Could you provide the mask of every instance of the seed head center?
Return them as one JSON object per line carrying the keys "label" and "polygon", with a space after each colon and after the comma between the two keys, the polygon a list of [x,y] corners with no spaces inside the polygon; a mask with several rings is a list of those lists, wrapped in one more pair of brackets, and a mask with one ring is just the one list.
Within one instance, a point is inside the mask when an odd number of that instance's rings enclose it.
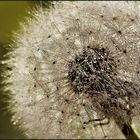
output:
{"label": "seed head center", "polygon": [[88,47],[80,54],[75,56],[75,57],[72,62],[71,60],[69,63],[68,79],[72,87],[75,92],[87,92],[92,94],[100,92],[104,90],[104,86],[105,88],[107,86],[105,81],[106,79],[106,77],[108,77],[112,75],[116,68],[116,64],[113,58],[114,57],[111,57],[108,49],[106,48],[100,47]]}

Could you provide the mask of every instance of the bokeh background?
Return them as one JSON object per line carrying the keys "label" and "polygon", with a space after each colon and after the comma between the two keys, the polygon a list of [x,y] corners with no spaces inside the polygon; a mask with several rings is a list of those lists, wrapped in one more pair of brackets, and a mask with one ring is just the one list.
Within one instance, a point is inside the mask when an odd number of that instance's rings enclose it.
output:
{"label": "bokeh background", "polygon": [[[5,0],[7,1],[0,1],[0,62],[5,59],[6,59],[5,55],[10,51],[9,46],[9,45],[12,41],[13,37],[12,38],[12,33],[19,29],[20,25],[19,23],[24,21],[26,17],[30,16],[29,13],[29,11],[33,10],[38,4],[42,4],[43,7],[44,3],[45,3],[45,6],[48,6],[50,2],[44,2],[42,3],[42,1],[17,1],[9,1]],[[0,139],[21,139],[26,138],[22,130],[21,130],[16,126],[12,125],[11,121],[10,121],[12,113],[11,115],[10,112],[7,111],[7,102],[9,97],[9,93],[8,91],[4,91],[4,87],[6,87],[6,85],[4,82],[4,71],[5,73],[7,67],[7,69],[11,69],[0,63]]]}

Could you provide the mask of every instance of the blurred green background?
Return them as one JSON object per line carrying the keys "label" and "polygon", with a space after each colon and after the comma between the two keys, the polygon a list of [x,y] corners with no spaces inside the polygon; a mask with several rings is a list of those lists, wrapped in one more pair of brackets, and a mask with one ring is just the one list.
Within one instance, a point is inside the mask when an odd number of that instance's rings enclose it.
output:
{"label": "blurred green background", "polygon": [[23,19],[23,17],[24,17],[27,15],[27,11],[29,11],[31,7],[31,2],[25,1],[0,1],[0,42],[3,43],[8,42],[10,39],[11,34],[10,36],[10,34],[12,30],[14,30],[18,29],[19,21]]}
{"label": "blurred green background", "polygon": [[[5,0],[7,1],[0,1],[0,62],[5,59],[7,58],[5,57],[4,57],[7,52],[10,51],[8,45],[11,43],[12,39],[12,32],[13,32],[19,29],[19,23],[25,20],[25,17],[29,16],[28,12],[32,10],[37,6],[35,5],[42,3],[41,1],[17,1],[9,1]],[[11,115],[7,110],[6,107],[7,107],[7,103],[4,101],[8,101],[8,91],[4,91],[4,87],[7,85],[3,82],[4,80],[3,74],[6,69],[6,67],[5,65],[0,63],[0,139],[18,139],[27,138],[23,135],[25,134],[16,126],[13,126],[11,122],[10,123]],[[49,2],[45,2],[46,6],[48,3]]]}

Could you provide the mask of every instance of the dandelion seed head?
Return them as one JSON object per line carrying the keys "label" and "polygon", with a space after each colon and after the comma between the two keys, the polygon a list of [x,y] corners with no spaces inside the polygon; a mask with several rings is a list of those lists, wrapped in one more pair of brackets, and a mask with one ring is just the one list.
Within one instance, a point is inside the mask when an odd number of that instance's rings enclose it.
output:
{"label": "dandelion seed head", "polygon": [[[24,129],[27,136],[33,138],[103,138],[107,135],[107,138],[123,138],[117,134],[121,133],[113,120],[118,121],[121,127],[125,123],[130,122],[132,116],[136,114],[139,109],[139,81],[140,55],[139,28],[139,5],[137,5],[137,9],[134,10],[135,4],[132,2],[88,2],[80,1],[70,2],[55,2],[54,7],[49,10],[40,8],[32,13],[34,17],[33,19],[29,19],[25,24],[21,25],[21,32],[15,35],[15,43],[12,45],[16,47],[10,56],[12,57],[8,62],[8,64],[13,67],[11,76],[7,82],[13,83],[9,87],[12,93],[9,109],[15,114],[12,120],[14,125],[18,124]],[[105,136],[103,133],[99,124],[107,123],[107,119],[111,120],[109,124],[101,126],[105,129]],[[93,121],[99,118],[105,118],[98,121]],[[109,133],[115,129],[116,133]]]}

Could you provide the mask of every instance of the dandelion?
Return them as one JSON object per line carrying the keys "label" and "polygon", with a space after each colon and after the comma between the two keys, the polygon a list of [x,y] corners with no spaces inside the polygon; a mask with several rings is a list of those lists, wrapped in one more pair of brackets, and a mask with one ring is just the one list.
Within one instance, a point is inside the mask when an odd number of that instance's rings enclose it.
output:
{"label": "dandelion", "polygon": [[12,91],[9,109],[14,113],[12,120],[14,125],[18,124],[25,130],[25,134],[31,138],[124,138],[119,128],[122,129],[124,124],[131,124],[133,117],[138,114],[140,106],[140,72],[140,49],[139,6],[132,2],[106,2],[94,1],[90,2],[78,1],[70,2],[66,1],[64,2],[55,2],[53,7],[49,10],[46,8],[39,8],[31,13],[34,17],[21,26],[21,31],[15,35],[15,42],[11,45],[14,49],[10,55],[12,57],[7,63],[12,67],[11,76],[8,81],[12,84],[8,88]]}

